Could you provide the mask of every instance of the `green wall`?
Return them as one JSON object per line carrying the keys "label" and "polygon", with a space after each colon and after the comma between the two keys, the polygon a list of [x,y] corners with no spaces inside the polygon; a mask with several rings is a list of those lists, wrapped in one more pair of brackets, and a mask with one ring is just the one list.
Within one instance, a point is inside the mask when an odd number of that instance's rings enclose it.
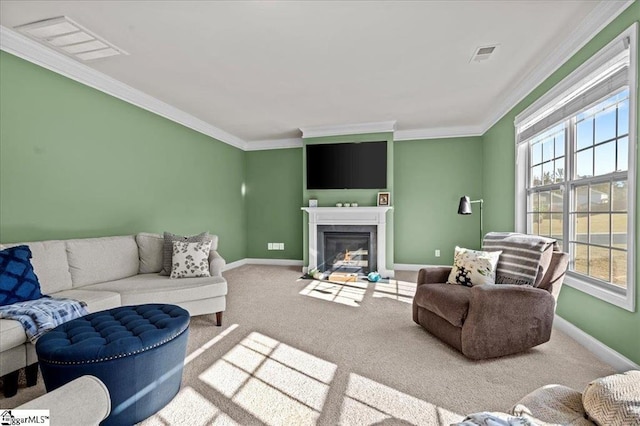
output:
{"label": "green wall", "polygon": [[[469,216],[458,215],[457,210],[460,197],[467,194],[473,200],[481,198],[482,190],[482,137],[468,137],[466,138],[454,138],[395,142],[395,247],[395,258],[397,264],[452,264],[455,245],[473,248],[480,248],[480,228],[478,204],[472,204],[473,214]],[[435,249],[441,250],[441,257],[435,258]]]}
{"label": "green wall", "polygon": [[130,234],[144,231],[192,234],[207,230],[220,236],[220,252],[228,262],[246,257],[246,229],[245,202],[240,190],[244,179],[244,152],[149,112],[1,51],[0,61],[0,241],[7,242]]}
{"label": "green wall", "polygon": [[[636,1],[593,39],[483,135],[483,173],[484,179],[483,188],[486,210],[486,229],[490,231],[508,231],[514,229],[515,139],[514,120],[517,115],[598,51],[640,17],[640,2]],[[565,285],[559,297],[557,312],[561,316],[613,349],[619,352],[640,365],[640,291],[637,291],[636,313],[632,313],[605,302]],[[638,265],[640,250],[637,250],[636,271],[636,288],[640,290],[640,269]],[[636,233],[636,248],[640,247],[640,233]],[[635,211],[640,216],[640,202]]]}
{"label": "green wall", "polygon": [[[303,240],[302,235],[303,213],[300,209],[303,204],[302,197],[302,148],[250,151],[246,153],[247,228],[249,237],[246,256],[250,258],[293,259],[303,259]],[[285,244],[285,251],[267,251],[268,242],[279,242]]]}
{"label": "green wall", "polygon": [[[308,206],[308,200],[312,198],[317,199],[320,207],[335,206],[337,202],[346,203],[356,202],[361,206],[377,206],[377,192],[382,191],[391,191],[391,205],[394,206],[394,153],[393,132],[385,133],[372,133],[366,134],[308,138],[303,139],[303,145],[333,143],[364,142],[387,141],[387,187],[378,189],[352,189],[330,190],[308,190],[306,184],[306,149],[303,149],[302,168],[303,201],[304,206]],[[388,210],[386,218],[386,235],[386,261],[388,269],[394,262],[394,210]],[[303,260],[304,266],[308,266],[308,216],[305,212],[303,226]]]}

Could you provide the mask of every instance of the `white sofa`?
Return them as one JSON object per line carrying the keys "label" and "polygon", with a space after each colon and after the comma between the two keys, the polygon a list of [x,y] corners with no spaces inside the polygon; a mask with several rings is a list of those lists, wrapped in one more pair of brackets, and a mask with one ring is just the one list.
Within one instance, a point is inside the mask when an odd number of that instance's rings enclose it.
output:
{"label": "white sofa", "polygon": [[[32,242],[0,245],[0,249],[23,244],[28,245],[32,253],[31,261],[41,286],[42,294],[57,297],[70,298],[86,302],[88,312],[95,312],[120,306],[150,303],[166,303],[178,305],[189,311],[192,316],[216,313],[216,323],[220,327],[226,305],[227,283],[221,273],[226,261],[217,252],[218,237],[213,235],[209,260],[211,277],[171,279],[167,276],[159,275],[163,264],[163,236],[157,234],[142,233],[135,235],[110,237]],[[27,370],[27,385],[33,385],[37,376],[37,357],[34,345],[30,343],[20,323],[12,320],[0,319],[0,376],[4,377],[5,396],[10,396],[13,384],[17,383],[17,371],[26,366],[30,366]]]}

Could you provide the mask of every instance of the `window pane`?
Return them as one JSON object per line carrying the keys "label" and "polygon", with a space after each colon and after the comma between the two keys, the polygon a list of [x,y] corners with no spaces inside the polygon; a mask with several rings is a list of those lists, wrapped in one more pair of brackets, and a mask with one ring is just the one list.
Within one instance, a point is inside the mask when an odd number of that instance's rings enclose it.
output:
{"label": "window pane", "polygon": [[530,195],[529,200],[529,211],[535,212],[539,211],[539,195],[536,191]]}
{"label": "window pane", "polygon": [[555,156],[558,157],[563,156],[565,152],[565,134],[564,129],[562,132],[556,135],[555,140]]}
{"label": "window pane", "polygon": [[542,164],[542,168],[543,184],[544,185],[552,184],[554,181],[554,161],[550,161]]}
{"label": "window pane", "polygon": [[532,213],[534,214],[530,214],[531,226],[531,231],[530,229],[531,234],[538,235],[539,235],[539,214],[537,213]]}
{"label": "window pane", "polygon": [[624,214],[612,214],[612,246],[618,248],[627,250],[627,228],[628,216],[625,212]]}
{"label": "window pane", "polygon": [[628,99],[618,105],[618,136],[626,135],[629,131],[629,103]]}
{"label": "window pane", "polygon": [[562,191],[558,189],[559,190],[552,190],[551,193],[551,211],[554,212],[562,212],[563,210],[563,193]]}
{"label": "window pane", "polygon": [[546,161],[551,160],[554,156],[554,138],[550,138],[542,142],[542,161]]}
{"label": "window pane", "polygon": [[574,271],[585,274],[589,273],[588,272],[588,246],[580,244],[573,244],[573,254],[574,258],[573,261]]}
{"label": "window pane", "polygon": [[611,173],[616,170],[616,141],[614,141],[600,145],[595,148],[595,158],[594,167],[595,165],[594,176],[596,176]]}
{"label": "window pane", "polygon": [[591,185],[590,190],[590,211],[600,212],[605,211],[609,211],[610,189],[610,185],[608,181],[603,183],[595,184]]}
{"label": "window pane", "polygon": [[540,205],[539,203],[541,213],[542,212],[546,212],[550,211],[550,192],[548,191],[543,191],[539,193],[540,201]]}
{"label": "window pane", "polygon": [[551,214],[551,232],[549,236],[556,239],[561,241],[563,238],[563,213],[557,213],[555,214]]}
{"label": "window pane", "polygon": [[589,249],[589,275],[596,278],[609,282],[610,280],[610,250],[608,249],[590,246]]}
{"label": "window pane", "polygon": [[601,213],[597,214],[590,214],[589,242],[593,244],[603,245],[608,246],[610,245],[610,215],[607,213]]}
{"label": "window pane", "polygon": [[549,213],[540,213],[539,216],[540,217],[539,224],[538,235],[546,236],[550,236],[551,234],[551,214]]}
{"label": "window pane", "polygon": [[595,119],[595,143],[601,142],[612,139],[616,137],[616,108],[610,108],[600,113],[596,114]]}
{"label": "window pane", "polygon": [[627,211],[628,207],[627,206],[628,202],[627,201],[628,192],[627,181],[615,181],[612,185],[612,211]]}
{"label": "window pane", "polygon": [[542,167],[543,166],[539,165],[534,167],[531,170],[531,183],[532,187],[539,186],[543,183],[541,179],[542,175]]}
{"label": "window pane", "polygon": [[593,176],[593,149],[587,149],[576,154],[576,178],[582,178],[589,177]]}
{"label": "window pane", "polygon": [[618,140],[617,157],[617,171],[624,171],[628,170],[628,137],[625,137]]}
{"label": "window pane", "polygon": [[619,286],[623,288],[627,287],[627,251],[612,250],[612,283]]}
{"label": "window pane", "polygon": [[538,142],[536,143],[531,144],[531,165],[535,165],[541,163],[542,159],[542,143]]}
{"label": "window pane", "polygon": [[575,202],[574,210],[580,212],[588,211],[588,202],[589,204],[588,196],[588,192],[589,188],[587,185],[575,187],[574,194],[575,198],[574,202]]}
{"label": "window pane", "polygon": [[564,161],[564,157],[561,157],[555,160],[555,181],[556,183],[565,181],[564,180],[564,172],[565,166]]}
{"label": "window pane", "polygon": [[575,234],[574,239],[575,241],[587,243],[588,241],[588,215],[583,213],[574,215],[575,224],[574,222],[574,230]]}
{"label": "window pane", "polygon": [[576,137],[577,139],[576,143],[577,150],[593,145],[593,118],[589,118],[576,124]]}

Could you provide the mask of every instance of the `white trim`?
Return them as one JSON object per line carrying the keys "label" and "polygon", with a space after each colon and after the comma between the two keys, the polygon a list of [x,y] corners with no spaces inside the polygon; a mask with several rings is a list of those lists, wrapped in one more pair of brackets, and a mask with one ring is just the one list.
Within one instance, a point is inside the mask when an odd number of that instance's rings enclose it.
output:
{"label": "white trim", "polygon": [[616,371],[621,372],[636,369],[640,369],[640,366],[624,356],[593,337],[563,318],[556,314],[554,321],[554,327],[563,332],[583,346],[601,360],[612,366]]}
{"label": "white trim", "polygon": [[395,129],[396,121],[392,121],[361,123],[356,123],[339,125],[302,127],[300,129],[303,138],[308,138],[334,136],[375,133],[394,132]]}
{"label": "white trim", "polygon": [[289,139],[270,140],[248,141],[246,144],[245,151],[253,151],[266,150],[279,149],[296,148],[300,148],[304,145],[301,138],[291,138]]}
{"label": "white trim", "polygon": [[394,141],[404,141],[430,139],[444,138],[465,137],[482,136],[483,132],[483,126],[458,126],[456,127],[426,128],[421,129],[399,130],[394,132]]}
{"label": "white trim", "polygon": [[303,260],[285,259],[279,259],[257,258],[245,258],[246,264],[255,265],[261,265],[284,266],[303,266]]}
{"label": "white trim", "polygon": [[139,90],[125,84],[69,57],[45,46],[21,34],[0,25],[0,49],[14,55],[64,76],[146,110],[225,143],[245,151],[246,145],[245,141],[187,113],[155,98]]}
{"label": "white trim", "polygon": [[627,0],[623,2],[602,0],[574,30],[568,38],[554,49],[540,64],[524,77],[517,88],[506,92],[506,96],[489,120],[485,124],[483,134],[487,131],[564,64],[608,25],[634,2],[634,0]]}
{"label": "white trim", "polygon": [[232,262],[225,265],[222,269],[223,272],[240,267],[247,264],[247,260],[246,258],[236,261]]}
{"label": "white trim", "polygon": [[395,263],[394,266],[394,270],[399,271],[418,271],[421,269],[431,267],[435,267],[452,266],[450,265],[436,265],[414,264],[401,264]]}

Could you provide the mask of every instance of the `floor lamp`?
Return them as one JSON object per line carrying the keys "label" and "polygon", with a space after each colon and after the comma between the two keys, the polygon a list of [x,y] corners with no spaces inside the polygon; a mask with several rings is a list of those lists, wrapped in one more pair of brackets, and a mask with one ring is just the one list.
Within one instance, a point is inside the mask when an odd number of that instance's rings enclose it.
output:
{"label": "floor lamp", "polygon": [[483,229],[483,199],[475,200],[471,201],[468,196],[464,196],[460,198],[458,210],[458,214],[465,215],[471,215],[472,211],[471,204],[479,203],[480,207],[480,244],[482,247]]}

